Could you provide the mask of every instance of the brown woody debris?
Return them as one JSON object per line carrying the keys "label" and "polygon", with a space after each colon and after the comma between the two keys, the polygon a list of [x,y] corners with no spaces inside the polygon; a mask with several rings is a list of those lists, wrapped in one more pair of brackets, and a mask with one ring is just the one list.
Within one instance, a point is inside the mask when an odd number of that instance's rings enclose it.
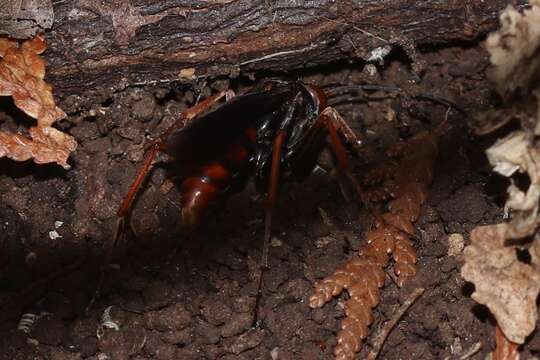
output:
{"label": "brown woody debris", "polygon": [[51,28],[54,18],[53,4],[51,0],[0,0],[0,33],[18,39],[26,39],[36,35],[37,32]]}
{"label": "brown woody debris", "polygon": [[[408,141],[401,149],[402,158],[395,171],[393,194],[394,198],[389,205],[389,211],[374,221],[373,229],[366,233],[367,244],[359,250],[359,254],[329,276],[317,284],[314,293],[310,299],[310,306],[314,308],[321,307],[346,289],[350,296],[345,305],[346,318],[342,320],[341,329],[337,336],[337,343],[334,353],[337,360],[353,359],[362,346],[362,340],[368,336],[368,328],[373,321],[372,309],[379,304],[379,290],[385,283],[385,268],[388,264],[390,254],[394,261],[394,271],[397,276],[397,285],[402,286],[405,281],[416,274],[416,266],[417,257],[411,238],[415,231],[413,223],[419,217],[421,206],[427,196],[427,186],[431,183],[433,163],[437,155],[437,133],[422,132]],[[388,167],[379,172],[373,171],[368,183],[375,184],[374,178],[387,179]]]}
{"label": "brown woody debris", "polygon": [[7,157],[17,161],[32,159],[39,164],[54,162],[69,170],[67,160],[70,153],[76,149],[77,144],[73,137],[50,126],[56,121],[66,117],[65,113],[56,105],[52,93],[52,87],[43,80],[45,73],[45,62],[39,55],[46,49],[43,36],[36,36],[36,38],[19,43],[11,39],[0,36],[0,96],[12,96],[15,105],[27,114],[37,120],[37,126],[29,128],[30,139],[20,134],[13,134],[0,131],[0,157]]}

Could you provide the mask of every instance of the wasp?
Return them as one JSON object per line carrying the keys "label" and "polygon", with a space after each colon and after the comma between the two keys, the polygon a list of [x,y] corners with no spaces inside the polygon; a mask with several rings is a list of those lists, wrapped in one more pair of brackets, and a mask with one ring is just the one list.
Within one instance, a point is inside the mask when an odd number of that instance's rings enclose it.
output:
{"label": "wasp", "polygon": [[126,219],[137,193],[159,152],[165,152],[179,175],[180,205],[180,222],[187,231],[194,231],[209,211],[228,197],[244,188],[250,178],[254,178],[257,190],[266,194],[265,230],[264,243],[268,241],[271,231],[272,209],[277,197],[279,183],[287,181],[301,181],[308,177],[316,166],[319,155],[324,148],[329,146],[336,158],[339,172],[352,180],[352,176],[348,175],[348,156],[345,142],[358,149],[361,142],[336,110],[328,104],[328,96],[322,88],[298,81],[272,80],[237,97],[231,90],[217,93],[181,113],[178,121],[149,146],[143,163],[120,207],[117,214],[120,219]]}
{"label": "wasp", "polygon": [[[336,110],[328,104],[329,92],[320,87],[298,81],[271,80],[237,97],[231,90],[217,93],[181,113],[178,120],[157,139],[148,146],[144,161],[117,212],[119,223],[113,245],[120,234],[138,191],[152,167],[158,153],[165,153],[169,156],[172,167],[179,173],[180,219],[182,227],[189,232],[195,231],[209,211],[233,194],[242,190],[250,179],[254,178],[257,190],[266,195],[265,221],[261,269],[267,268],[268,245],[271,234],[272,210],[277,198],[279,184],[288,181],[301,181],[308,177],[316,167],[319,155],[324,148],[329,147],[335,156],[340,180],[350,179],[358,191],[358,186],[348,170],[348,147],[359,149],[361,142]],[[109,264],[113,249],[109,249],[105,262]],[[262,276],[262,269],[259,281],[259,293]]]}

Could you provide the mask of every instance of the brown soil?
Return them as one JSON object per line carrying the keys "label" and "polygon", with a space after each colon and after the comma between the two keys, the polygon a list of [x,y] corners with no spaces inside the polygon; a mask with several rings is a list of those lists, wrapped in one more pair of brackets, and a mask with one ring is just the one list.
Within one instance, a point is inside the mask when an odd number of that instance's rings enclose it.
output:
{"label": "brown soil", "polygon": [[[115,227],[115,212],[141,161],[145,144],[175,120],[180,111],[194,102],[200,91],[172,87],[133,87],[102,99],[90,110],[79,109],[77,97],[62,97],[60,104],[71,116],[59,125],[77,138],[80,145],[72,159],[73,169],[65,172],[57,167],[0,160],[0,297],[3,319],[0,323],[0,359],[331,359],[340,319],[344,316],[341,297],[320,309],[311,310],[307,302],[315,282],[349,259],[364,241],[362,234],[370,223],[370,213],[360,203],[345,201],[331,173],[319,172],[301,184],[283,184],[272,230],[275,237],[270,252],[270,269],[266,274],[260,313],[262,326],[251,328],[262,236],[264,199],[250,186],[209,219],[199,234],[190,238],[183,236],[178,224],[178,192],[167,176],[167,166],[156,166],[135,206],[128,238],[116,247],[114,265],[107,273],[103,294],[85,316],[84,309],[93,293],[103,252],[110,241]],[[459,276],[460,256],[448,256],[448,235],[460,233],[468,244],[468,234],[476,225],[497,222],[501,217],[505,183],[491,175],[482,151],[491,140],[470,137],[463,114],[440,105],[407,97],[389,98],[382,92],[374,94],[381,99],[364,100],[337,106],[356,132],[366,139],[365,159],[355,159],[355,174],[361,178],[366,163],[376,163],[378,154],[398,140],[438,125],[447,115],[452,128],[442,137],[440,151],[429,199],[417,224],[418,275],[399,289],[388,276],[370,333],[376,334],[416,286],[427,290],[393,330],[381,352],[381,359],[456,359],[478,341],[484,346],[472,359],[483,359],[493,346],[494,323],[487,310],[469,298],[472,288]],[[413,75],[403,53],[396,50],[374,76],[359,64],[339,64],[295,74],[308,82],[345,84],[362,81],[400,86],[412,92],[427,93],[453,100],[470,113],[488,104],[491,93],[484,74],[488,59],[478,43],[426,50],[418,55],[425,65],[425,74]],[[205,98],[211,90],[231,86],[241,91],[252,83],[247,79],[233,82],[222,80],[198,87]],[[22,313],[41,314],[27,334],[16,329]],[[535,333],[523,348],[523,358],[540,354],[540,335]],[[18,129],[13,119],[23,116],[14,109],[0,114],[0,127]],[[118,326],[118,330],[101,327],[104,310],[109,307],[110,320]],[[336,226],[331,229],[322,222],[319,208],[325,210]],[[329,167],[327,157],[322,157],[323,167]]]}

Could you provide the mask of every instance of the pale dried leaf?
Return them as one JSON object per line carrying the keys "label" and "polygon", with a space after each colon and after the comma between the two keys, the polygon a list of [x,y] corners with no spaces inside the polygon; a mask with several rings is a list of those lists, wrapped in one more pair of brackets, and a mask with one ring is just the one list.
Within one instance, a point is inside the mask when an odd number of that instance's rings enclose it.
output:
{"label": "pale dried leaf", "polygon": [[520,88],[527,90],[529,83],[535,79],[534,75],[540,68],[540,0],[530,0],[531,8],[521,13],[509,5],[500,16],[501,29],[489,36],[486,42],[486,47],[490,54],[490,60],[493,65],[491,72],[491,76],[495,83],[497,90],[502,97],[507,97]]}
{"label": "pale dried leaf", "polygon": [[536,301],[540,288],[540,264],[534,262],[529,265],[518,260],[515,247],[505,246],[507,224],[477,227],[471,234],[471,245],[466,248],[464,252],[465,263],[461,271],[463,277],[475,284],[475,291],[472,295],[473,299],[489,308],[496,318],[498,323],[506,336],[510,341],[521,344],[534,329],[537,317]]}
{"label": "pale dried leaf", "polygon": [[[532,0],[530,8],[521,13],[510,6],[501,14],[501,30],[489,36],[485,46],[490,53],[492,66],[490,74],[498,92],[505,101],[505,109],[493,109],[479,116],[473,125],[477,132],[486,133],[500,127],[512,119],[519,119],[523,130],[514,132],[499,140],[485,152],[495,171],[509,178],[516,173],[526,173],[531,181],[527,190],[521,190],[512,182],[508,189],[508,199],[505,206],[506,213],[512,210],[511,222],[496,225],[477,227],[471,234],[471,245],[464,250],[465,265],[461,268],[463,277],[476,285],[472,297],[478,302],[486,305],[494,315],[500,328],[510,342],[521,344],[534,329],[537,317],[536,299],[540,290],[540,240],[538,235],[540,188],[540,153],[536,139],[540,132],[540,90],[538,80],[540,73],[540,0]],[[517,258],[517,249],[530,251],[531,263],[524,263]],[[533,242],[526,239],[537,232]],[[517,350],[508,354],[517,356]],[[494,355],[506,353],[501,350]]]}

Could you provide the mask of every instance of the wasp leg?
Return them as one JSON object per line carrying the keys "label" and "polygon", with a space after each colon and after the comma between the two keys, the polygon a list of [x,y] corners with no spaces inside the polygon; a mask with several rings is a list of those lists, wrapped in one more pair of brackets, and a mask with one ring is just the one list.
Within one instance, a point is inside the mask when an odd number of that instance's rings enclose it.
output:
{"label": "wasp leg", "polygon": [[282,149],[286,136],[286,132],[283,130],[279,130],[274,141],[273,146],[269,185],[265,213],[265,223],[263,243],[258,287],[254,309],[253,320],[253,326],[259,326],[258,311],[260,300],[262,296],[263,274],[269,268],[268,263],[268,251],[271,233],[272,214],[278,190],[279,175]]}
{"label": "wasp leg", "polygon": [[[335,109],[331,107],[328,107],[322,111],[317,122],[321,121],[328,130],[330,138],[330,144],[335,155],[338,161],[338,169],[341,176],[345,177],[349,181],[360,198],[363,198],[363,192],[359,184],[349,170],[347,153],[344,145],[338,134],[338,133],[342,135],[348,143],[350,143],[358,152],[361,142],[353,131]],[[343,183],[340,180],[340,186],[345,198],[347,198]]]}
{"label": "wasp leg", "polygon": [[222,91],[204,100],[181,113],[179,119],[171,126],[155,141],[150,144],[146,149],[146,153],[144,161],[138,171],[135,179],[131,185],[120,206],[117,212],[117,222],[115,232],[111,242],[106,245],[104,260],[102,264],[96,290],[85,311],[88,312],[97,298],[99,298],[103,284],[106,269],[110,266],[112,259],[113,251],[124,230],[125,223],[137,194],[140,187],[143,183],[152,168],[152,165],[158,153],[165,151],[165,142],[173,131],[178,128],[184,127],[199,115],[224,97],[228,101],[235,96],[232,90]]}
{"label": "wasp leg", "polygon": [[328,107],[322,112],[327,114],[331,121],[333,123],[337,130],[352,147],[357,151],[361,151],[362,142],[353,131],[339,113],[339,112],[332,107]]}

